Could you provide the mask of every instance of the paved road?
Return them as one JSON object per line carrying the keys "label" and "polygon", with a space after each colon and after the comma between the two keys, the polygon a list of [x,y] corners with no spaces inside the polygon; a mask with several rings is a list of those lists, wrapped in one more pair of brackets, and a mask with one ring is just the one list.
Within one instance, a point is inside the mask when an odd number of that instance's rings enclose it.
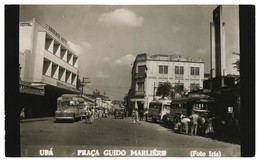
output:
{"label": "paved road", "polygon": [[[32,120],[21,123],[21,144],[22,156],[56,156],[60,157],[77,156],[121,156],[119,152],[113,151],[109,152],[110,155],[104,153],[105,150],[125,150],[125,152],[120,152],[126,156],[155,156],[155,154],[148,153],[155,149],[163,152],[163,154],[156,154],[156,156],[183,157],[190,157],[191,155],[200,156],[207,156],[211,155],[220,156],[240,156],[240,145],[229,143],[198,136],[193,136],[178,134],[174,133],[171,129],[162,126],[161,124],[142,121],[140,125],[132,123],[132,118],[118,119],[110,118],[100,118],[96,120],[94,124],[86,124],[82,121],[79,121],[72,123],[63,122],[59,123],[54,123],[52,118],[47,118],[43,120]],[[139,152],[145,150],[149,152]]]}

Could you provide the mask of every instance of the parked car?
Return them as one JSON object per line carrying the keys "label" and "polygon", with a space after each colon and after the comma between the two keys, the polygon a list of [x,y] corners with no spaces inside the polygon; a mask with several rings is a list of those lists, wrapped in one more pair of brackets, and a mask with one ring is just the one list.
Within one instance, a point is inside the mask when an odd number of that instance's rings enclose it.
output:
{"label": "parked car", "polygon": [[119,118],[119,117],[123,119],[124,118],[125,110],[124,108],[118,108],[114,110],[114,118]]}

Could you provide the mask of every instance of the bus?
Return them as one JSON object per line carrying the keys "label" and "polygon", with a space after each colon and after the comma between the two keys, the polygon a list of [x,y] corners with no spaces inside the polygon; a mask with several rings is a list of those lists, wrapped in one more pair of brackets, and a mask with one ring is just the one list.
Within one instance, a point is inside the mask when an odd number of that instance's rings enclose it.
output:
{"label": "bus", "polygon": [[180,114],[185,115],[183,116],[190,117],[192,114],[192,112],[198,112],[200,118],[205,118],[203,119],[207,120],[209,116],[212,111],[212,108],[214,101],[215,103],[214,99],[207,95],[201,94],[190,94],[189,96],[176,99],[173,99],[171,103],[170,114],[170,120],[173,124],[173,126],[180,121]]}
{"label": "bus", "polygon": [[79,96],[81,95],[73,94],[64,94],[60,97],[58,97],[57,102],[57,109],[55,113],[55,122],[57,122],[60,120],[69,120],[72,122],[73,122],[77,119],[81,120],[83,113],[84,115],[84,107],[85,107],[84,103],[84,99]]}
{"label": "bus", "polygon": [[170,110],[171,100],[160,100],[156,101],[151,101],[149,104],[148,113],[148,117],[152,119],[152,122],[157,122],[157,120],[165,122],[167,122],[169,118],[168,119],[170,112]]}

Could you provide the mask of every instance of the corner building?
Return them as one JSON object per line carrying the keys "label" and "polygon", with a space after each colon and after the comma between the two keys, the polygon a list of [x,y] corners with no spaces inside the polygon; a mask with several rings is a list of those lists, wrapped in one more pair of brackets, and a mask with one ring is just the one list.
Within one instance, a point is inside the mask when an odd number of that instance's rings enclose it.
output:
{"label": "corner building", "polygon": [[149,55],[145,53],[143,54],[138,54],[133,64],[132,73],[132,80],[131,87],[128,94],[129,109],[132,109],[134,107],[142,108],[146,109],[151,101],[158,96],[156,96],[156,90],[161,83],[169,81],[173,86],[177,85],[180,86],[182,90],[193,91],[197,87],[203,87],[204,73],[204,62],[199,58],[193,59],[195,58],[186,57],[178,55],[171,55],[161,54]]}
{"label": "corner building", "polygon": [[[20,97],[21,107],[25,107],[27,117],[34,117],[49,116],[53,115],[56,109],[56,100],[62,93],[80,93],[77,88],[78,63],[79,59],[75,52],[70,47],[68,41],[57,32],[49,25],[43,25],[35,19],[28,22],[20,22],[19,27],[19,53],[20,75],[20,82],[25,83],[29,86],[23,89],[22,94],[20,90]],[[29,87],[38,88],[43,90],[43,96],[33,92]]]}

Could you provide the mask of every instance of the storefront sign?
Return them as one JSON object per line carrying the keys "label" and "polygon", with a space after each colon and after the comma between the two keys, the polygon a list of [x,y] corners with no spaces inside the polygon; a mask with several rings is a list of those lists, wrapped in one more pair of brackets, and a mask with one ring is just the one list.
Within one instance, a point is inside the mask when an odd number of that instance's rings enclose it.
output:
{"label": "storefront sign", "polygon": [[45,94],[45,90],[43,89],[41,89],[34,87],[26,85],[24,85],[20,84],[19,87],[19,92],[22,93],[30,94],[44,96]]}
{"label": "storefront sign", "polygon": [[57,87],[58,87],[70,90],[75,91],[79,91],[77,89],[67,85],[61,82],[57,81],[56,83]]}
{"label": "storefront sign", "polygon": [[69,46],[70,46],[70,45],[66,39],[64,38],[50,26],[47,24],[46,23],[46,28],[58,38],[64,43]]}

